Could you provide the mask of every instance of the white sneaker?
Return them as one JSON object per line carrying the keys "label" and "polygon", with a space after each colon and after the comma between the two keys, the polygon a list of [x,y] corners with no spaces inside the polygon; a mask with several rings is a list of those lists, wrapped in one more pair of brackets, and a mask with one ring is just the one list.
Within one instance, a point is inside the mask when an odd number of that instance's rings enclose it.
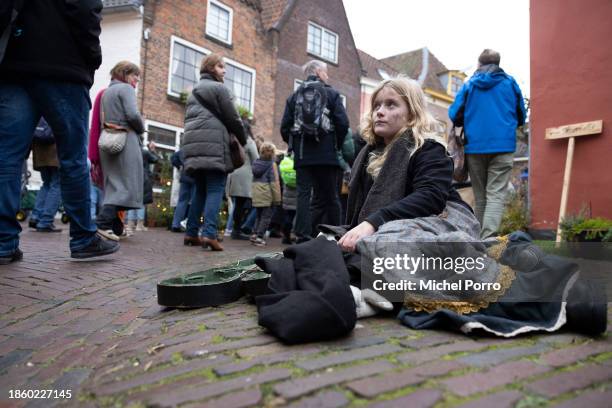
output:
{"label": "white sneaker", "polygon": [[113,229],[106,230],[102,230],[98,229],[97,232],[98,234],[107,239],[115,241],[119,241],[121,239],[111,230]]}

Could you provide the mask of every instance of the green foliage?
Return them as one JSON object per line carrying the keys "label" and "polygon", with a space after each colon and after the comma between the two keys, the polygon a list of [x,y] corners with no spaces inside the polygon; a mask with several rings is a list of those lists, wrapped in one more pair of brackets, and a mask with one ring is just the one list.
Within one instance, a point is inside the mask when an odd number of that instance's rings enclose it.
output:
{"label": "green foliage", "polygon": [[179,97],[180,101],[182,104],[186,104],[187,102],[188,97],[190,92],[184,91],[182,92],[181,92]]}
{"label": "green foliage", "polygon": [[252,114],[248,108],[239,105],[238,107],[237,105],[237,109],[240,117],[244,119],[250,119],[252,118]]}
{"label": "green foliage", "polygon": [[170,160],[160,159],[161,168],[159,175],[159,185],[162,189],[162,193],[154,193],[154,202],[147,207],[147,221],[149,226],[160,227],[166,227],[172,224],[173,213],[173,209],[170,205],[170,199],[172,187],[173,173],[173,169]]}
{"label": "green foliage", "polygon": [[526,231],[529,224],[528,212],[525,203],[525,199],[523,195],[519,193],[516,193],[511,196],[506,205],[499,230],[499,235],[505,235],[515,231]]}
{"label": "green foliage", "polygon": [[587,240],[600,240],[606,242],[612,242],[612,220],[601,217],[590,218],[586,215],[587,211],[584,207],[578,214],[571,214],[563,219],[560,225],[563,239],[567,241],[577,241],[582,236]]}

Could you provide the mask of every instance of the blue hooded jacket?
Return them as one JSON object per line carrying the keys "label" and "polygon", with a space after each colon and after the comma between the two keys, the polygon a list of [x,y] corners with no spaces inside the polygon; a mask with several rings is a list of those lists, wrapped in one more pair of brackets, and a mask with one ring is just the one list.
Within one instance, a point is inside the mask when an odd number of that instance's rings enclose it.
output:
{"label": "blue hooded jacket", "polygon": [[480,68],[468,82],[463,85],[449,109],[449,117],[456,126],[464,126],[467,143],[465,147],[465,154],[482,154],[515,152],[516,146],[516,128],[524,124],[526,113],[522,93],[516,81],[496,65],[485,65]]}

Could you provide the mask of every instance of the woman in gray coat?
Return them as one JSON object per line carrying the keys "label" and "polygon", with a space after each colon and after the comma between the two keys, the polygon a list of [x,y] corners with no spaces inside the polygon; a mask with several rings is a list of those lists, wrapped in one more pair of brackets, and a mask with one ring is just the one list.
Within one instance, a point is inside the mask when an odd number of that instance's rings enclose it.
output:
{"label": "woman in gray coat", "polygon": [[247,142],[244,148],[245,152],[245,164],[241,167],[237,169],[229,176],[228,181],[227,191],[233,202],[234,207],[233,214],[233,221],[231,238],[235,240],[248,240],[249,236],[241,232],[240,228],[243,222],[245,214],[251,207],[251,203],[253,176],[251,167],[252,163],[259,158],[257,147],[249,131],[250,125],[247,118],[243,122],[247,135]]}
{"label": "woman in gray coat", "polygon": [[[233,133],[243,146],[247,142],[242,122],[235,106],[231,92],[223,83],[225,68],[222,57],[216,54],[209,54],[202,62],[200,71],[201,79],[195,86],[187,101],[182,149],[184,153],[184,168],[186,173],[195,179],[195,192],[189,211],[186,234],[184,240],[184,245],[197,245],[217,251],[223,250],[217,239],[218,214],[225,189],[227,175],[234,170],[229,151],[230,133]],[[199,239],[200,218],[204,209],[204,223],[203,239]]]}
{"label": "woman in gray coat", "polygon": [[141,135],[144,131],[144,124],[137,107],[135,88],[139,80],[140,72],[139,66],[127,61],[121,61],[111,71],[111,83],[102,96],[101,118],[102,124],[110,124],[122,127],[127,131],[127,138],[125,146],[119,154],[110,154],[100,150],[101,167],[104,174],[104,203],[102,210],[96,219],[99,232],[107,238],[117,240],[123,231],[123,222],[118,216],[118,211],[141,208],[143,204],[143,177],[142,146]]}

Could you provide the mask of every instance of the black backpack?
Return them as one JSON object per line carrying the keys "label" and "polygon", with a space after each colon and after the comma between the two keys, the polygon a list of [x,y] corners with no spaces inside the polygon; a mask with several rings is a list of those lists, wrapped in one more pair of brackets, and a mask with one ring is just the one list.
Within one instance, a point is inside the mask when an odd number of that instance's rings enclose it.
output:
{"label": "black backpack", "polygon": [[316,81],[305,81],[298,89],[296,93],[294,112],[294,132],[306,138],[319,141],[319,131],[325,128],[326,121],[327,107],[327,95],[324,83]]}

